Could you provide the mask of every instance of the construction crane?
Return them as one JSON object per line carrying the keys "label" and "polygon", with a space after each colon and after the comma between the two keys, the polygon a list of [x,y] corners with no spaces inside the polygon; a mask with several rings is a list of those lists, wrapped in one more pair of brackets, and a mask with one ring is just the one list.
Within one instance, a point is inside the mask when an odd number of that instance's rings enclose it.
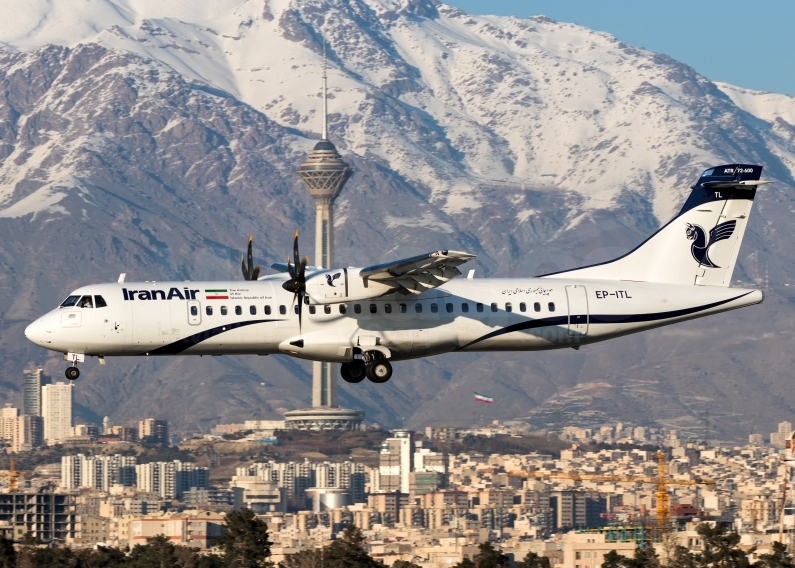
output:
{"label": "construction crane", "polygon": [[18,491],[19,480],[25,476],[25,472],[17,471],[16,468],[15,460],[11,458],[9,469],[8,471],[0,471],[0,478],[8,478],[8,487],[9,493]]}
{"label": "construction crane", "polygon": [[575,481],[601,481],[621,483],[640,483],[656,485],[656,521],[659,529],[667,527],[670,516],[670,496],[668,492],[668,485],[716,485],[713,480],[689,480],[685,481],[671,480],[667,474],[664,454],[659,452],[654,455],[658,461],[658,471],[655,477],[625,475],[595,474],[589,473],[561,472],[519,471],[508,472],[508,476],[542,479],[569,479]]}

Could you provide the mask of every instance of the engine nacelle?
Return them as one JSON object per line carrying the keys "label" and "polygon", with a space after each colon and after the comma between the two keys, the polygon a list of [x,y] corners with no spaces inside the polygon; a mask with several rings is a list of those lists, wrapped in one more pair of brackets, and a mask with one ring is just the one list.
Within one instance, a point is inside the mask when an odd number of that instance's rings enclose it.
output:
{"label": "engine nacelle", "polygon": [[306,286],[306,292],[311,304],[330,304],[351,301],[360,301],[379,297],[394,290],[394,287],[359,276],[360,268],[343,268],[339,269],[324,270],[312,273],[307,277]]}

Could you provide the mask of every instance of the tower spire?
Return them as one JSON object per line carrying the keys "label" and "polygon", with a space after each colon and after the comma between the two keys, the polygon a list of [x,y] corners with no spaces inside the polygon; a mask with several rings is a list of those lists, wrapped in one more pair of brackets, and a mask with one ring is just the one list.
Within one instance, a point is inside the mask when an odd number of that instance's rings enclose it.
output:
{"label": "tower spire", "polygon": [[328,140],[328,117],[327,94],[327,64],[326,41],[324,35],[323,40],[323,111],[322,134],[322,140]]}

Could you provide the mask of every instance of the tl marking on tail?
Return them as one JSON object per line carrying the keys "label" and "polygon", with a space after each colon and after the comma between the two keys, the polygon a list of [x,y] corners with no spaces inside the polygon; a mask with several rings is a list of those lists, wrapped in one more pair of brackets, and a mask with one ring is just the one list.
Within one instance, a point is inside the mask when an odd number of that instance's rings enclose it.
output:
{"label": "tl marking on tail", "polygon": [[700,226],[686,223],[686,235],[687,239],[694,241],[691,246],[691,253],[694,259],[701,265],[714,268],[721,268],[709,258],[709,250],[712,245],[719,241],[729,239],[735,230],[736,224],[736,220],[731,220],[717,225],[709,231],[709,242],[706,241],[706,237],[704,229]]}

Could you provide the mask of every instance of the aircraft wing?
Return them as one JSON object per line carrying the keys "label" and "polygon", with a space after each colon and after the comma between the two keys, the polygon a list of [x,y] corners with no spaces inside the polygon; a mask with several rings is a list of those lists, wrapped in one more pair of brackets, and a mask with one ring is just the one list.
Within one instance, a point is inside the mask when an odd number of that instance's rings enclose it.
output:
{"label": "aircraft wing", "polygon": [[359,276],[399,288],[403,294],[419,294],[431,288],[435,288],[462,274],[457,267],[477,256],[459,251],[443,250],[382,264],[366,267],[360,271]]}

